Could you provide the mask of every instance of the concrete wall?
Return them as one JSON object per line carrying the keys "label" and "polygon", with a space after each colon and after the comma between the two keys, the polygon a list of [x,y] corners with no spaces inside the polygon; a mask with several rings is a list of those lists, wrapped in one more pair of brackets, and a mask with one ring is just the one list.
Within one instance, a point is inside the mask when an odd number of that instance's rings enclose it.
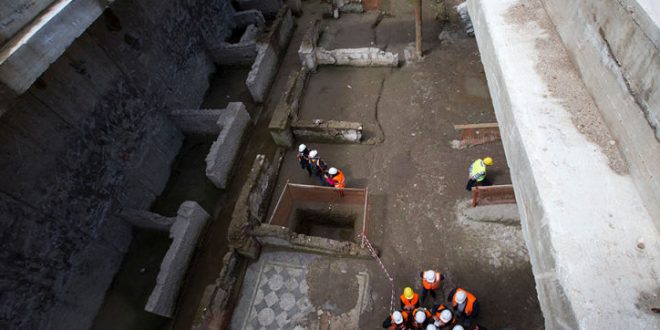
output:
{"label": "concrete wall", "polygon": [[576,0],[568,1],[546,0],[544,5],[581,75],[625,157],[647,207],[653,214],[656,225],[660,229],[660,175],[656,172],[660,159],[660,27],[657,23],[660,3],[645,9],[644,5],[647,1],[628,0],[624,1]]}
{"label": "concrete wall", "polygon": [[123,208],[146,209],[163,188],[169,176],[171,164],[184,138],[166,115],[172,110],[198,108],[208,86],[208,78],[214,68],[205,51],[205,38],[226,38],[230,32],[228,17],[234,12],[227,0],[120,1],[112,4],[112,16],[101,17],[58,58],[28,91],[6,106],[9,110],[0,119],[0,229],[2,245],[0,252],[0,328],[52,328],[85,329],[89,327],[130,242],[131,227],[112,214]]}
{"label": "concrete wall", "polygon": [[[617,157],[617,151],[599,144],[590,133],[607,137],[609,132],[557,33],[540,0],[469,0],[468,5],[499,125],[519,209],[524,238],[529,251],[538,294],[547,329],[577,329],[622,328],[653,329],[657,327],[657,315],[650,310],[657,301],[657,275],[659,271],[658,232],[651,213],[647,209],[632,177],[623,171],[615,172],[611,166]],[[590,132],[578,122],[585,118],[599,130]]]}
{"label": "concrete wall", "polygon": [[12,37],[39,14],[43,10],[56,0],[0,0],[0,45],[3,45],[6,41]]}

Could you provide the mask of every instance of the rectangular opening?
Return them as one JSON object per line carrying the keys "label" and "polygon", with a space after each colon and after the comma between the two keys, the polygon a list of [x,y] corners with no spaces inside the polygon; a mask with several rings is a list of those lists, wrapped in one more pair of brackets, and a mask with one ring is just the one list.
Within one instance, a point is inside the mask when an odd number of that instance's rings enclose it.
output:
{"label": "rectangular opening", "polygon": [[293,231],[305,235],[322,237],[342,241],[353,241],[354,231],[354,226],[357,215],[353,213],[337,212],[314,209],[297,209],[295,215]]}

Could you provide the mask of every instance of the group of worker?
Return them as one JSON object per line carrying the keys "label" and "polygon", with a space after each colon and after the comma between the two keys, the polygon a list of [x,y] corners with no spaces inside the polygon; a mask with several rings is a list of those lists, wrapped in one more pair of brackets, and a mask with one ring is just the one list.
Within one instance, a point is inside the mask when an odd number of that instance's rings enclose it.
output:
{"label": "group of worker", "polygon": [[389,315],[383,323],[383,328],[395,330],[421,329],[426,330],[446,329],[451,330],[486,330],[483,326],[473,323],[479,312],[479,303],[473,294],[462,288],[458,287],[450,291],[447,300],[449,302],[448,307],[441,303],[436,304],[436,291],[441,289],[442,282],[445,277],[441,272],[430,270],[420,272],[422,288],[422,296],[421,300],[423,304],[429,294],[432,298],[431,309],[420,305],[420,297],[411,287],[406,287],[400,297],[400,310],[396,310]]}
{"label": "group of worker", "polygon": [[299,144],[297,158],[301,168],[307,171],[310,177],[315,174],[319,179],[322,186],[330,186],[338,189],[342,189],[346,186],[345,182],[346,180],[343,172],[335,167],[329,167],[325,161],[320,156],[317,150],[313,149],[310,150],[305,144]]}

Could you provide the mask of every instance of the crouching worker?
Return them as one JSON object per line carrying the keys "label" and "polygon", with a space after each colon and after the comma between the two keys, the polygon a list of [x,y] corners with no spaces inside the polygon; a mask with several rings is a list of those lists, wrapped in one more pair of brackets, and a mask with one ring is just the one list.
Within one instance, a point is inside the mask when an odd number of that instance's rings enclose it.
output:
{"label": "crouching worker", "polygon": [[394,311],[391,315],[387,317],[383,323],[383,328],[394,330],[400,329],[402,330],[406,330],[407,328],[406,324],[408,323],[408,313],[404,311]]}

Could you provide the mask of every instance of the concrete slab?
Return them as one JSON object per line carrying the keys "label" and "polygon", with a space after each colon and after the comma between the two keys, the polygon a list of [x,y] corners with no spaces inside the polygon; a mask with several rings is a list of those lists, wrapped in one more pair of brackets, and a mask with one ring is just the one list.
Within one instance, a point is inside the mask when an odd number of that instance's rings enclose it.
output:
{"label": "concrete slab", "polygon": [[238,102],[231,102],[223,112],[217,122],[222,129],[218,137],[212,146],[206,159],[206,175],[220,190],[226,187],[231,171],[242,141],[243,135],[250,121],[250,117],[242,103]]}
{"label": "concrete slab", "polygon": [[156,281],[156,285],[145,306],[146,311],[159,315],[167,317],[172,317],[174,312],[179,290],[191,259],[199,237],[204,227],[210,216],[205,210],[195,202],[187,201],[183,203],[179,209],[176,220],[170,229],[170,236],[173,240],[171,245],[161,264],[160,271]]}
{"label": "concrete slab", "polygon": [[[649,247],[658,245],[658,233],[631,176],[617,171],[609,160],[616,155],[598,143],[608,132],[579,76],[540,1],[501,0],[497,1],[469,0],[469,7],[499,124],[520,211],[524,236],[529,250],[540,302],[548,329],[624,328],[651,329],[657,327],[657,317],[647,306],[657,302],[659,249]],[[587,118],[596,131],[590,131],[578,122]]]}

